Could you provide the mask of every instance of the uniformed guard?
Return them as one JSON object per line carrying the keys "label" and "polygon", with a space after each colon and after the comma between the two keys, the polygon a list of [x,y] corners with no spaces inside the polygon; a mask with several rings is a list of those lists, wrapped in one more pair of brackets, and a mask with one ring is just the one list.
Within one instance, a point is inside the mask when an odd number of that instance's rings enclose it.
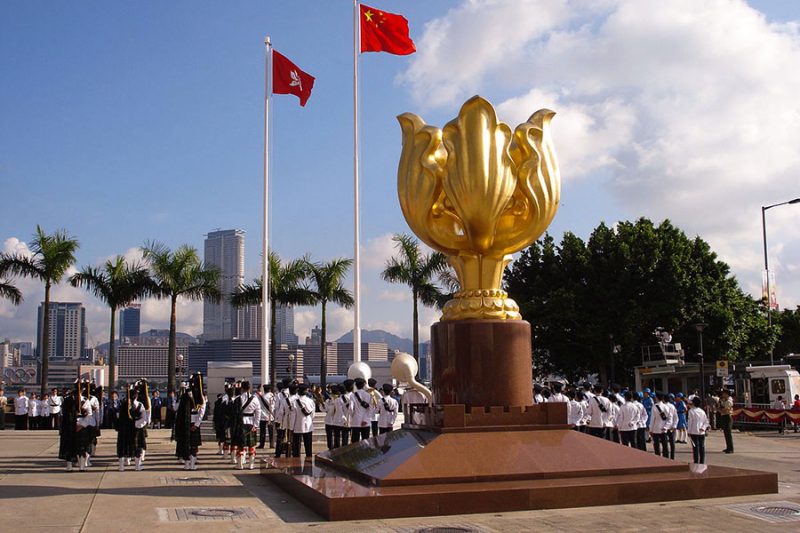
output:
{"label": "uniformed guard", "polygon": [[369,438],[370,433],[372,413],[371,396],[365,389],[366,383],[364,379],[359,377],[354,380],[355,390],[352,395],[353,403],[353,414],[351,422],[351,436],[352,442],[356,442],[360,440]]}
{"label": "uniformed guard", "polygon": [[371,397],[371,409],[372,413],[371,420],[371,433],[373,437],[379,435],[379,404],[381,397],[380,392],[376,389],[377,381],[374,377],[367,380],[367,391]]}

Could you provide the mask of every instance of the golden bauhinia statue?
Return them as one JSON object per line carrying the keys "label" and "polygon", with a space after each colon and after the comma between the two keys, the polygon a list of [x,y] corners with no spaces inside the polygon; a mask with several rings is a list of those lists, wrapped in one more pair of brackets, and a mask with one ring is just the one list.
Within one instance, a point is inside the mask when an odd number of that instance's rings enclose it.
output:
{"label": "golden bauhinia statue", "polygon": [[503,271],[512,258],[510,254],[525,248],[542,235],[554,217],[560,201],[560,176],[549,124],[555,112],[545,109],[539,110],[512,132],[508,125],[498,121],[494,108],[487,100],[476,95],[463,104],[457,117],[442,129],[427,125],[417,114],[405,113],[398,117],[402,129],[403,144],[398,173],[398,196],[403,213],[412,231],[431,248],[446,254],[458,277],[461,289],[444,307],[442,320],[485,319],[520,320],[519,306],[501,288]]}

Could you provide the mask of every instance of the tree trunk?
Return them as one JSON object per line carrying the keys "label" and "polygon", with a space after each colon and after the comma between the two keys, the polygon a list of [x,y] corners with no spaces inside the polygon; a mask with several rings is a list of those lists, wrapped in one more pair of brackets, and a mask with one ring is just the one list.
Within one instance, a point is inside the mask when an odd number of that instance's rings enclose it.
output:
{"label": "tree trunk", "polygon": [[47,383],[49,367],[49,329],[50,319],[49,315],[50,299],[50,292],[51,284],[50,280],[45,280],[45,297],[43,310],[42,337],[40,345],[41,369],[41,388],[40,392],[42,396],[48,391],[47,387]]}
{"label": "tree trunk", "polygon": [[116,307],[112,305],[111,310],[110,333],[109,355],[108,359],[109,373],[109,387],[112,392],[115,388],[116,380],[116,366],[115,333]]}
{"label": "tree trunk", "polygon": [[168,348],[168,391],[176,391],[176,311],[177,295],[171,295],[171,309],[170,324]]}
{"label": "tree trunk", "polygon": [[320,356],[320,387],[322,391],[326,390],[327,366],[326,335],[326,303],[324,300],[321,305],[321,333]]}
{"label": "tree trunk", "polygon": [[413,307],[413,318],[412,323],[413,331],[412,335],[413,339],[413,356],[419,366],[419,343],[418,320],[418,312],[417,291],[412,289]]}
{"label": "tree trunk", "polygon": [[276,305],[275,300],[271,298],[270,301],[270,330],[271,334],[270,345],[270,352],[269,356],[270,362],[270,379],[272,384],[274,384],[276,380],[276,371],[275,367],[276,357]]}

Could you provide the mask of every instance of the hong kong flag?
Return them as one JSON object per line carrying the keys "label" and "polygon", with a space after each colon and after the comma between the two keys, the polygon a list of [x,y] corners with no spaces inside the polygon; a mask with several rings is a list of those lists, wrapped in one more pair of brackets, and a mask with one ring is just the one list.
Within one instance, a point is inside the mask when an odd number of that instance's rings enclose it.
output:
{"label": "hong kong flag", "polygon": [[415,46],[409,35],[409,28],[407,19],[400,15],[386,12],[361,4],[360,6],[361,52],[386,52],[398,55],[407,55],[416,52]]}
{"label": "hong kong flag", "polygon": [[315,79],[314,77],[301,70],[287,58],[275,50],[273,50],[273,66],[272,71],[273,81],[272,85],[274,94],[292,94],[298,96],[301,106],[305,106],[306,103],[311,94]]}

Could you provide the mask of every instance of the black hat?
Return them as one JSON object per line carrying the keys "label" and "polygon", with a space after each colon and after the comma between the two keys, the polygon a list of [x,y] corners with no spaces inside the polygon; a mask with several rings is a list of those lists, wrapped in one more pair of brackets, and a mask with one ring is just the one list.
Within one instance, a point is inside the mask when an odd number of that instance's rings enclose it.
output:
{"label": "black hat", "polygon": [[386,383],[382,385],[382,389],[384,393],[388,395],[392,392],[393,388],[391,384]]}
{"label": "black hat", "polygon": [[374,388],[377,384],[377,380],[374,378],[370,378],[366,381],[369,386]]}
{"label": "black hat", "polygon": [[308,385],[304,383],[303,383],[298,386],[298,393],[302,395],[306,393],[308,390]]}
{"label": "black hat", "polygon": [[354,380],[350,379],[346,379],[343,383],[343,385],[346,391],[350,391],[352,388],[354,384]]}
{"label": "black hat", "polygon": [[355,379],[354,382],[357,388],[362,389],[366,384],[366,380],[360,377],[359,377]]}

